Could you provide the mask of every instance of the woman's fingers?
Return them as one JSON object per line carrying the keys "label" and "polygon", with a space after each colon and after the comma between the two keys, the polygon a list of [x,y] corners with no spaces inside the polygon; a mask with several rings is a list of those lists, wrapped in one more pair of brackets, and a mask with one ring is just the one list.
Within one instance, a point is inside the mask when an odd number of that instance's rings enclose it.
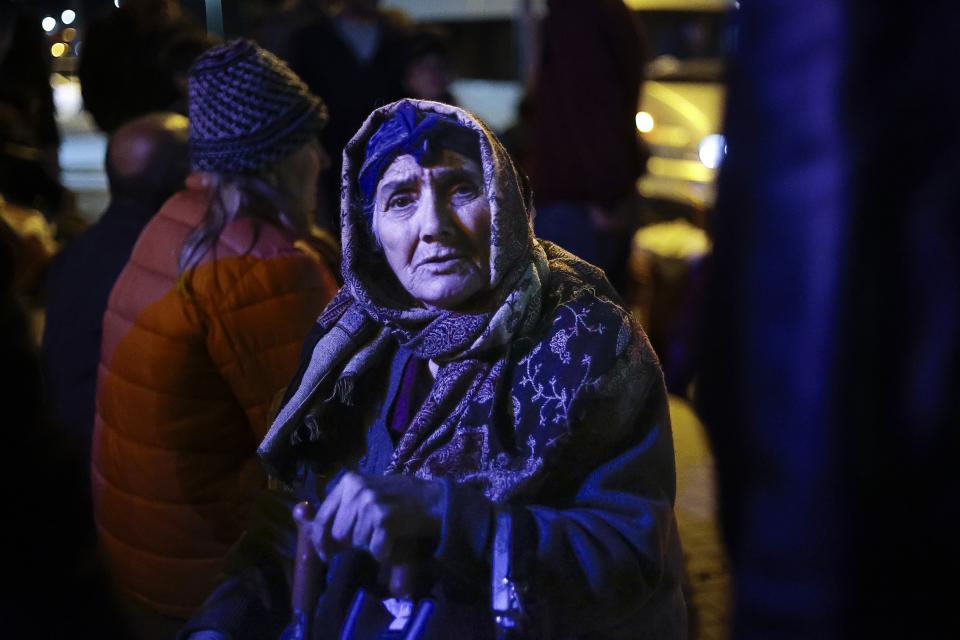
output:
{"label": "woman's fingers", "polygon": [[394,546],[394,542],[388,531],[385,528],[379,527],[373,531],[369,545],[369,550],[372,556],[379,562],[383,563],[390,560]]}
{"label": "woman's fingers", "polygon": [[329,532],[332,540],[340,545],[350,546],[353,535],[353,531],[361,504],[359,497],[365,491],[357,484],[350,482],[344,489],[340,495],[338,508],[333,518],[333,522]]}
{"label": "woman's fingers", "polygon": [[439,518],[433,513],[439,492],[433,483],[412,478],[367,476],[355,473],[346,473],[331,491],[320,507],[314,523],[313,541],[319,555],[325,560],[342,549],[351,548],[367,550],[380,562],[389,562],[395,551],[398,537],[432,540],[439,534]]}
{"label": "woman's fingers", "polygon": [[358,519],[353,534],[352,544],[354,548],[367,550],[370,551],[372,542],[375,534],[383,526],[383,515],[385,512],[385,507],[374,499],[363,504],[360,509]]}
{"label": "woman's fingers", "polygon": [[[358,475],[353,473],[347,473],[338,482],[326,497],[317,512],[313,527],[312,538],[318,554],[322,560],[327,561],[334,554],[342,548],[334,536],[333,528],[337,518],[344,506],[348,504],[353,495],[358,489]],[[347,513],[340,518],[348,517]]]}

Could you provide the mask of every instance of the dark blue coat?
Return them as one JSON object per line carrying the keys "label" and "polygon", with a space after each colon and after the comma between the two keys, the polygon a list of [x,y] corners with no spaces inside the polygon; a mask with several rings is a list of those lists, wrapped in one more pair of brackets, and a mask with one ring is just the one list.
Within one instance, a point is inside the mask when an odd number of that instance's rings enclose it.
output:
{"label": "dark blue coat", "polygon": [[54,258],[49,271],[46,290],[46,317],[42,348],[42,359],[45,387],[54,419],[77,449],[88,461],[93,429],[97,372],[100,355],[103,316],[112,287],[124,266],[140,233],[157,209],[157,204],[141,202],[130,198],[114,198],[99,220],[74,240]]}

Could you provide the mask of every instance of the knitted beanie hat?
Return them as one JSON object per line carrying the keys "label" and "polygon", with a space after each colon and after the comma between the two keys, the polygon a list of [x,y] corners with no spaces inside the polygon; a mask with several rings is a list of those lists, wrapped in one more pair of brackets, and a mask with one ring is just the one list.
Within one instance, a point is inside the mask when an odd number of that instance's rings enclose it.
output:
{"label": "knitted beanie hat", "polygon": [[328,119],[325,105],[283,61],[250,41],[237,39],[209,50],[197,59],[189,73],[189,141],[192,166],[196,170],[224,173],[252,174],[280,160],[317,135]]}

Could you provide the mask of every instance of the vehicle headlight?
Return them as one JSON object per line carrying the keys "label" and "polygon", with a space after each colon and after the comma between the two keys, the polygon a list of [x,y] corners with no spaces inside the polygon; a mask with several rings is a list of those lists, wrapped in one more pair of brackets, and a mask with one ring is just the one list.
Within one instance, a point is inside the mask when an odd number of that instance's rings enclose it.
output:
{"label": "vehicle headlight", "polygon": [[726,144],[725,137],[720,134],[711,134],[703,138],[700,143],[698,151],[698,155],[701,163],[706,167],[710,169],[715,169],[720,166],[726,153]]}

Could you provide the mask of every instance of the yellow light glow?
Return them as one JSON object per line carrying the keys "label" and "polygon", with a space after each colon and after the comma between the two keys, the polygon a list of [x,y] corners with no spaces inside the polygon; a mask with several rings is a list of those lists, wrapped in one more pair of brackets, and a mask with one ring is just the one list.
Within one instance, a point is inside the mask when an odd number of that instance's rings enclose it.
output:
{"label": "yellow light glow", "polygon": [[51,53],[53,56],[59,58],[65,54],[67,46],[63,43],[59,42],[51,45]]}
{"label": "yellow light glow", "polygon": [[185,116],[178,114],[170,114],[163,119],[163,126],[169,129],[180,128],[187,128],[189,121]]}
{"label": "yellow light glow", "polygon": [[650,175],[693,182],[706,183],[711,182],[716,175],[716,171],[706,167],[698,160],[680,160],[653,156],[648,160],[647,168]]}
{"label": "yellow light glow", "polygon": [[635,120],[637,129],[642,133],[649,133],[654,129],[655,123],[652,115],[644,110],[636,114]]}
{"label": "yellow light glow", "polygon": [[648,139],[653,143],[659,145],[681,148],[686,147],[691,141],[691,132],[681,126],[667,125],[661,124],[656,127],[655,134]]}
{"label": "yellow light glow", "polygon": [[65,42],[71,42],[76,38],[77,32],[75,28],[70,27],[65,29],[61,35],[61,36]]}
{"label": "yellow light glow", "polygon": [[705,231],[682,219],[654,224],[643,227],[634,235],[633,243],[636,248],[665,257],[684,259],[699,257],[709,253],[711,246],[710,240]]}

